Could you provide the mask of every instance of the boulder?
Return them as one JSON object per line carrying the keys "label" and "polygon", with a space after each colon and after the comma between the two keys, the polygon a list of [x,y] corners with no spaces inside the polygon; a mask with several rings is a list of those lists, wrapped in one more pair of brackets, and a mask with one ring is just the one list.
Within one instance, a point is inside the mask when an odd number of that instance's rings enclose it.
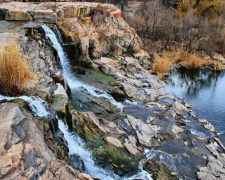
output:
{"label": "boulder", "polygon": [[183,114],[182,113],[182,111],[189,112],[191,112],[191,110],[187,108],[187,107],[180,103],[181,102],[176,101],[175,103],[174,101],[173,107],[174,111],[179,115]]}
{"label": "boulder", "polygon": [[174,124],[172,127],[172,132],[177,135],[182,132],[184,131],[184,129]]}
{"label": "boulder", "polygon": [[35,19],[33,20],[38,21],[46,23],[56,23],[57,21],[57,15],[51,10],[41,10],[37,11],[28,11],[29,15],[30,15]]}
{"label": "boulder", "polygon": [[157,89],[153,89],[145,88],[145,91],[147,95],[149,95],[152,101],[157,101],[159,98],[160,96],[161,98],[166,96],[167,97],[166,95],[170,93],[168,92],[161,91]]}
{"label": "boulder", "polygon": [[43,99],[48,99],[46,98],[50,97],[50,93],[51,95],[50,91],[50,87],[43,86],[43,85],[38,84],[35,86],[36,94]]}
{"label": "boulder", "polygon": [[93,180],[91,176],[87,174],[83,173],[80,173],[78,176],[79,179],[82,180]]}
{"label": "boulder", "polygon": [[104,138],[106,142],[115,146],[119,148],[122,148],[123,146],[122,142],[118,139],[114,137],[108,136],[107,136]]}
{"label": "boulder", "polygon": [[139,153],[139,150],[138,150],[136,145],[137,141],[135,137],[133,136],[128,136],[128,139],[125,139],[125,141],[124,145],[126,149],[127,149],[130,154],[137,155],[135,154]]}
{"label": "boulder", "polygon": [[218,156],[219,154],[217,150],[217,147],[212,143],[205,145],[207,148],[213,155]]}
{"label": "boulder", "polygon": [[7,11],[5,19],[7,20],[14,21],[24,21],[28,20],[27,12],[22,11],[18,11],[11,10]]}
{"label": "boulder", "polygon": [[[208,156],[208,161],[207,166],[203,167],[201,167],[199,168],[199,172],[197,172],[197,177],[201,180],[205,180],[205,179],[209,180],[213,179],[212,180],[220,179],[224,179],[225,175],[225,165],[221,162],[222,161],[212,156]],[[225,160],[224,158],[223,160]]]}
{"label": "boulder", "polygon": [[153,137],[157,137],[157,134],[160,129],[160,127],[156,125],[154,125],[148,124],[139,119],[135,118],[132,116],[127,115],[127,118],[125,119],[124,120],[126,124],[132,127],[135,131],[136,132],[139,143],[143,146],[150,147],[152,146],[151,140]]}
{"label": "boulder", "polygon": [[124,134],[124,131],[120,130],[120,128],[113,122],[107,121],[103,119],[102,118],[100,122],[99,118],[92,112],[80,112],[79,114],[84,116],[88,118],[90,122],[96,125],[103,133],[120,134]]}
{"label": "boulder", "polygon": [[148,53],[143,50],[142,50],[138,51],[138,52],[134,54],[134,57],[140,61],[140,65],[141,63],[143,67],[148,70],[152,67],[152,63],[150,61],[150,57]]}
{"label": "boulder", "polygon": [[137,88],[136,89],[133,85],[126,83],[122,83],[122,85],[124,89],[126,95],[130,98],[131,98],[132,102],[134,100],[142,100],[142,97]]}
{"label": "boulder", "polygon": [[95,63],[99,66],[99,70],[100,68],[102,72],[103,71],[106,74],[117,77],[117,78],[121,78],[123,79],[125,78],[124,73],[120,70],[121,66],[118,61],[114,60],[110,58],[102,57],[103,58],[94,60],[94,64]]}
{"label": "boulder", "polygon": [[206,124],[204,124],[204,127],[212,132],[215,132],[215,130],[214,126],[210,123],[209,122]]}
{"label": "boulder", "polygon": [[62,112],[66,114],[66,106],[68,103],[68,97],[66,92],[62,85],[60,83],[56,83],[57,87],[58,88],[54,91],[53,96],[53,103],[51,104],[51,108],[58,112]]}

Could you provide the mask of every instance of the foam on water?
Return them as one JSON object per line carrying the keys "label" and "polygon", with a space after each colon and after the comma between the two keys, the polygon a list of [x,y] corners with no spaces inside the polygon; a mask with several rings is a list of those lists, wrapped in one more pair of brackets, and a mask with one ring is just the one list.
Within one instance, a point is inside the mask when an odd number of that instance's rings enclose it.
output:
{"label": "foam on water", "polygon": [[[42,27],[45,32],[46,36],[51,42],[56,50],[57,50],[60,61],[62,66],[62,70],[66,78],[68,84],[71,89],[76,89],[82,87],[83,87],[93,96],[98,97],[105,98],[109,99],[110,102],[118,108],[121,109],[123,108],[123,104],[119,102],[115,101],[115,99],[110,95],[104,91],[101,90],[83,83],[76,78],[71,72],[70,67],[70,63],[61,45],[53,31],[48,27],[49,26],[44,25]],[[59,33],[58,30],[57,32]]]}
{"label": "foam on water", "polygon": [[192,128],[191,127],[190,132],[194,135],[196,135],[202,137],[207,137],[206,134],[205,134],[202,132],[196,130]]}
{"label": "foam on water", "polygon": [[1,95],[0,96],[0,102],[4,100],[11,101],[9,100],[22,99],[27,102],[32,111],[35,116],[44,117],[45,117],[50,113],[46,110],[47,104],[45,101],[38,97],[32,96],[31,97],[25,96],[13,97],[9,97]]}

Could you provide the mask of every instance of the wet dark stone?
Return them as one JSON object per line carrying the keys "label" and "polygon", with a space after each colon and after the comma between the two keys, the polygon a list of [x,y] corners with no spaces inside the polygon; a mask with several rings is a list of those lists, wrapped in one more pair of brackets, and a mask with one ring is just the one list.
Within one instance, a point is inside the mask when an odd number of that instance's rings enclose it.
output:
{"label": "wet dark stone", "polygon": [[125,107],[123,112],[126,114],[128,114],[141,119],[144,121],[147,121],[148,117],[153,115],[153,112],[145,107],[144,105],[131,105],[127,107]]}
{"label": "wet dark stone", "polygon": [[158,166],[158,162],[159,162],[170,172],[175,172],[178,174],[177,178],[188,179],[196,179],[196,173],[195,175],[196,167],[196,166],[201,165],[205,165],[206,161],[202,156],[202,154],[197,152],[197,150],[194,154],[191,149],[183,144],[183,142],[184,141],[176,139],[178,140],[173,140],[164,144],[163,146],[154,147],[154,150],[151,152],[153,156],[151,158],[145,165],[145,169],[149,170],[151,172],[157,171]]}
{"label": "wet dark stone", "polygon": [[69,160],[68,161],[69,165],[71,165],[74,169],[79,170],[82,172],[86,171],[85,170],[85,165],[81,157],[75,154],[73,154],[69,156]]}
{"label": "wet dark stone", "polygon": [[71,113],[68,105],[66,105],[66,119],[69,131],[72,131],[73,130],[73,126],[72,115]]}
{"label": "wet dark stone", "polygon": [[55,116],[53,117],[52,118],[49,123],[49,126],[52,133],[56,133],[57,132],[59,128],[58,124],[58,120]]}

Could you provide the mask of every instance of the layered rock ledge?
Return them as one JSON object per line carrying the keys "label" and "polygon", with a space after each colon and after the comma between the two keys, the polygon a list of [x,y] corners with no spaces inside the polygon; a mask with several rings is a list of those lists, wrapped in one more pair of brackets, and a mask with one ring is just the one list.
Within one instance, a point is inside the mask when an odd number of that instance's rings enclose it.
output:
{"label": "layered rock ledge", "polygon": [[[93,59],[99,58],[103,55],[119,55],[128,54],[138,58],[145,68],[150,68],[151,65],[149,60],[150,58],[146,52],[142,50],[142,42],[140,38],[136,33],[135,30],[128,25],[121,16],[121,11],[115,6],[111,4],[106,4],[82,2],[61,2],[53,3],[55,2],[41,3],[29,3],[13,2],[7,3],[0,4],[0,18],[10,21],[33,21],[47,23],[57,24],[67,43],[68,55],[79,60],[79,65],[91,66]],[[76,51],[78,55],[74,55],[74,51]]]}

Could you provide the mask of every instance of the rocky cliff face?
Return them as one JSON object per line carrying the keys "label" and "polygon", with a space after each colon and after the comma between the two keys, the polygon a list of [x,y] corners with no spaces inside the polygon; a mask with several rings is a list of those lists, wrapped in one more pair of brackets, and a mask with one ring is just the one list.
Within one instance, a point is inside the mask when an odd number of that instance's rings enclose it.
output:
{"label": "rocky cliff face", "polygon": [[0,4],[0,16],[4,19],[11,21],[15,20],[28,21],[39,21],[47,23],[58,23],[58,26],[63,33],[66,41],[74,46],[72,54],[79,52],[79,59],[82,60],[85,65],[91,65],[93,59],[99,58],[103,55],[118,55],[127,54],[132,55],[141,61],[147,69],[150,67],[149,59],[149,55],[141,49],[142,47],[142,43],[140,37],[136,34],[135,30],[128,25],[121,16],[121,12],[118,8],[111,4],[104,4],[81,2],[73,3],[65,2],[56,4],[51,2],[47,3],[34,4],[32,3],[22,3],[10,2],[12,3]]}
{"label": "rocky cliff face", "polygon": [[78,179],[78,173],[69,166],[63,161],[56,158],[56,154],[53,153],[55,149],[52,134],[49,128],[41,119],[35,118],[21,106],[17,103],[2,103],[0,106],[0,127],[1,131],[0,150],[0,160],[1,164],[0,167],[0,178],[3,179],[71,179]]}
{"label": "rocky cliff face", "polygon": [[[34,117],[27,103],[21,99],[17,99],[7,102],[1,99],[0,110],[0,133],[1,137],[0,144],[0,179],[93,179],[88,175],[80,173],[67,164],[68,156],[68,149],[66,146],[66,142],[63,138],[58,126],[55,116],[57,112],[61,114],[61,118],[66,120],[66,111],[65,107],[68,102],[67,94],[60,89],[64,83],[64,79],[56,64],[55,58],[56,58],[54,49],[47,43],[49,42],[43,40],[43,32],[40,27],[36,29],[34,24],[30,26],[16,23],[10,27],[10,24],[3,22],[0,26],[1,31],[0,35],[2,42],[6,43],[10,40],[19,40],[21,47],[21,51],[24,57],[28,60],[29,64],[38,79],[36,83],[30,81],[27,85],[30,91],[27,91],[27,95],[35,95],[49,101],[51,112],[48,119],[42,118]],[[8,33],[9,27],[14,33]],[[61,134],[59,137],[54,134],[56,133]]]}

